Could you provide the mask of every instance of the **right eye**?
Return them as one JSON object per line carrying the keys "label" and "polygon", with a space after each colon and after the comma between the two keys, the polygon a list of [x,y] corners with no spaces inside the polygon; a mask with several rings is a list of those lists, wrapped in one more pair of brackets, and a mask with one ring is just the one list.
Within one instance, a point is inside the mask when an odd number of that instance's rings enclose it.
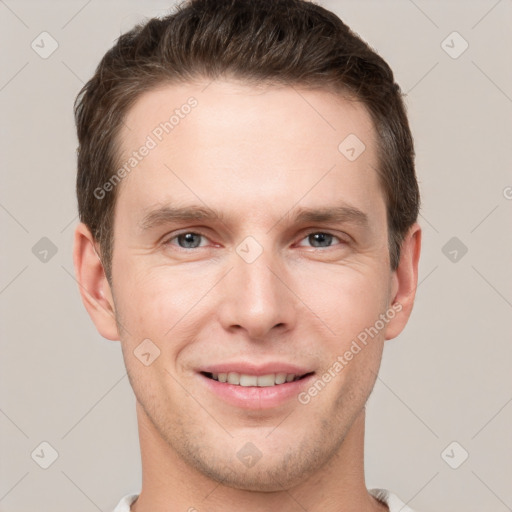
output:
{"label": "right eye", "polygon": [[[188,231],[174,235],[162,243],[165,245],[177,245],[181,249],[194,249],[200,247],[200,237],[206,238],[206,236],[200,233]],[[173,243],[174,240],[176,240],[177,244]]]}

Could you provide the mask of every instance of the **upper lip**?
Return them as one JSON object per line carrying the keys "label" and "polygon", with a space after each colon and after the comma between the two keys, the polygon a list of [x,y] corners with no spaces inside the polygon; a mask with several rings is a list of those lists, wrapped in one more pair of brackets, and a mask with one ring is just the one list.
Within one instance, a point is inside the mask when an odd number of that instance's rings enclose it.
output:
{"label": "upper lip", "polygon": [[258,364],[246,362],[233,362],[229,363],[226,363],[210,365],[205,366],[198,369],[199,372],[208,373],[224,373],[235,372],[241,374],[260,376],[270,374],[282,373],[293,374],[300,376],[313,372],[310,369],[285,362],[269,362],[262,364]]}

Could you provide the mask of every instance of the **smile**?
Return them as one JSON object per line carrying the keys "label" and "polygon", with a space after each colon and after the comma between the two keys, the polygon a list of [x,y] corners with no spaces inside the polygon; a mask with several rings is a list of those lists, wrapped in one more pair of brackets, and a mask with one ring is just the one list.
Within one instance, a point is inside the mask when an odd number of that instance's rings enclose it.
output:
{"label": "smile", "polygon": [[271,373],[264,375],[253,375],[235,372],[218,373],[202,372],[205,376],[221,383],[226,383],[239,386],[248,387],[270,387],[292,382],[301,379],[310,374],[298,375],[291,373]]}

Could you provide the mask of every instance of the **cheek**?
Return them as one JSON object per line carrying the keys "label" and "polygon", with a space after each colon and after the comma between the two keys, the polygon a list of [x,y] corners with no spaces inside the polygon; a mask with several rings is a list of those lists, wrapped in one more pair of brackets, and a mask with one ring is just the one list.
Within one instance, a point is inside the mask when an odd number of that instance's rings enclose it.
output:
{"label": "cheek", "polygon": [[380,313],[385,310],[387,297],[386,293],[387,289],[381,274],[367,267],[343,266],[336,267],[330,264],[323,269],[318,266],[312,272],[304,271],[296,281],[299,296],[305,298],[304,302],[319,319],[328,327],[329,334],[336,337],[336,343],[343,343],[358,335],[364,329],[374,324]]}
{"label": "cheek", "polygon": [[190,308],[189,303],[194,299],[191,285],[186,286],[179,277],[166,275],[162,272],[158,277],[156,272],[141,272],[139,273],[125,273],[118,288],[116,304],[117,312],[133,342],[142,337],[158,340],[162,340],[168,332]]}
{"label": "cheek", "polygon": [[[169,273],[161,272],[141,271],[124,274],[116,302],[117,314],[125,329],[122,339],[123,356],[133,390],[139,401],[149,408],[152,403],[158,403],[158,397],[170,394],[168,387],[172,385],[168,371],[173,372],[172,368],[177,354],[186,346],[188,340],[182,329],[187,319],[187,313],[197,299],[198,289],[195,294],[188,278],[189,286],[178,278],[169,279]],[[179,386],[174,392],[181,393]]]}

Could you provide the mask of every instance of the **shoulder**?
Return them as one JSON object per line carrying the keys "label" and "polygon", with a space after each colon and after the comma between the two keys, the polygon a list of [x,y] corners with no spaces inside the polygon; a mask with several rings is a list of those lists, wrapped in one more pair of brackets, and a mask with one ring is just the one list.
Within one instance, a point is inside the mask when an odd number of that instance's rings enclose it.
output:
{"label": "shoulder", "polygon": [[130,508],[133,502],[135,501],[138,496],[138,494],[130,494],[125,496],[119,501],[119,502],[113,511],[114,512],[130,512]]}
{"label": "shoulder", "polygon": [[386,489],[381,489],[375,488],[373,489],[368,489],[368,492],[377,499],[387,505],[389,509],[389,512],[416,512],[406,505],[397,495]]}

